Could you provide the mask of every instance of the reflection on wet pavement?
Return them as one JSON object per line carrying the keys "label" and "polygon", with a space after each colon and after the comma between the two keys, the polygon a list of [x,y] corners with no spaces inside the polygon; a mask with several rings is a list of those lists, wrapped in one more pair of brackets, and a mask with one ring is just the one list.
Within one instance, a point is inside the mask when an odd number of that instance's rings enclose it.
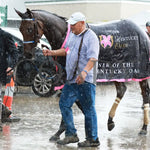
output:
{"label": "reflection on wet pavement", "polygon": [[[60,146],[53,142],[49,142],[49,138],[56,132],[59,126],[61,118],[59,107],[58,105],[59,99],[56,95],[48,98],[43,98],[35,96],[32,92],[30,88],[24,88],[16,94],[14,98],[12,109],[13,109],[13,114],[21,118],[21,122],[11,123],[3,123],[3,132],[0,132],[0,150],[79,150],[83,148],[78,148],[76,143],[65,146]],[[127,91],[120,104],[118,108],[114,119],[115,123],[115,128],[111,131],[107,131],[107,124],[108,114],[111,107],[115,99],[116,95],[115,87],[113,84],[105,85],[97,85],[96,98],[96,105],[98,120],[98,129],[99,138],[101,143],[100,147],[96,148],[84,148],[84,150],[146,150],[150,150],[150,143],[149,126],[147,136],[139,136],[138,133],[142,127],[143,121],[143,111],[141,108],[142,104],[142,100],[141,93],[138,83],[132,82],[127,84]],[[82,113],[74,104],[73,108],[74,116],[74,120],[78,135],[81,141],[85,140],[84,127],[84,119]],[[60,137],[63,138],[64,134]]]}

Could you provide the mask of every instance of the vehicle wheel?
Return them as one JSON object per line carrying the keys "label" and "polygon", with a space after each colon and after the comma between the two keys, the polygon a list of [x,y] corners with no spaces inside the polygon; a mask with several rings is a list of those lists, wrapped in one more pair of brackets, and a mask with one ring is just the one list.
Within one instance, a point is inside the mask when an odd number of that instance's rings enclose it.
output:
{"label": "vehicle wheel", "polygon": [[34,79],[34,81],[32,87],[33,92],[37,95],[43,97],[47,97],[53,95],[55,93],[54,88],[56,84],[57,83],[58,83],[61,77],[62,71],[60,65],[56,62],[52,60],[47,60],[49,61],[46,61],[41,65],[39,71],[40,69],[39,73],[37,73]]}
{"label": "vehicle wheel", "polygon": [[17,85],[24,86],[31,86],[33,84],[33,80],[35,76],[37,73],[37,67],[34,62],[33,60],[27,59],[21,59],[17,64],[16,68],[15,69],[15,81]]}
{"label": "vehicle wheel", "polygon": [[54,90],[52,78],[51,79],[52,73],[51,75],[48,71],[44,70],[46,71],[43,71],[39,73],[37,73],[34,79],[34,81],[32,87],[33,92],[37,95],[43,97],[47,97],[55,93]]}

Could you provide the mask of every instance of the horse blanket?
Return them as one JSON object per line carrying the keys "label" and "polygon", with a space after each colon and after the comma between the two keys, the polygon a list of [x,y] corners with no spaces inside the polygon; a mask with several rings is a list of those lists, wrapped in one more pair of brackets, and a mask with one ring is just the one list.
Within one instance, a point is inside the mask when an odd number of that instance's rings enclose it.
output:
{"label": "horse blanket", "polygon": [[136,81],[141,81],[150,78],[149,51],[150,53],[150,40],[146,34],[142,29],[132,22],[128,20],[124,20],[120,21],[115,21],[115,22],[102,25],[98,26],[93,26],[91,25],[90,27],[97,35],[99,39],[100,43],[100,50],[98,63],[97,82],[106,82],[113,81],[124,82],[133,80]]}

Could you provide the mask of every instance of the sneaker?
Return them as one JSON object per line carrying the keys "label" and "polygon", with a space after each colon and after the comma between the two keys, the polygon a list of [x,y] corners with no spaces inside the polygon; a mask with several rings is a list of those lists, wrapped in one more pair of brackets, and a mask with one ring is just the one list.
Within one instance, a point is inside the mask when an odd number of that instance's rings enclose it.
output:
{"label": "sneaker", "polygon": [[99,139],[98,138],[95,140],[86,140],[83,142],[78,143],[78,146],[81,147],[96,147],[100,145]]}
{"label": "sneaker", "polygon": [[71,143],[75,143],[79,141],[79,139],[77,135],[76,134],[71,136],[66,136],[63,140],[59,140],[58,139],[57,144],[63,145]]}
{"label": "sneaker", "polygon": [[49,141],[54,142],[60,140],[60,137],[57,135],[52,135],[54,136],[50,137]]}
{"label": "sneaker", "polygon": [[10,111],[8,107],[6,107],[3,103],[2,105],[2,119],[5,118],[9,117],[10,116],[12,112]]}
{"label": "sneaker", "polygon": [[2,123],[9,122],[19,122],[21,119],[18,117],[11,115],[10,117],[2,118]]}

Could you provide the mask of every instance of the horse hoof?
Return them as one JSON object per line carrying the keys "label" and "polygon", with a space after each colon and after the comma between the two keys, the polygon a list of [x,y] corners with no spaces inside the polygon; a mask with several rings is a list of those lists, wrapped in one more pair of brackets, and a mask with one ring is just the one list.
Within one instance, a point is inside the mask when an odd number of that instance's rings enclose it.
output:
{"label": "horse hoof", "polygon": [[54,142],[61,139],[60,138],[60,137],[56,135],[54,135],[48,140],[52,142],[53,141]]}
{"label": "horse hoof", "polygon": [[115,126],[114,122],[110,123],[108,123],[108,130],[111,131]]}
{"label": "horse hoof", "polygon": [[147,133],[147,131],[142,129],[139,133],[139,135],[146,135]]}

